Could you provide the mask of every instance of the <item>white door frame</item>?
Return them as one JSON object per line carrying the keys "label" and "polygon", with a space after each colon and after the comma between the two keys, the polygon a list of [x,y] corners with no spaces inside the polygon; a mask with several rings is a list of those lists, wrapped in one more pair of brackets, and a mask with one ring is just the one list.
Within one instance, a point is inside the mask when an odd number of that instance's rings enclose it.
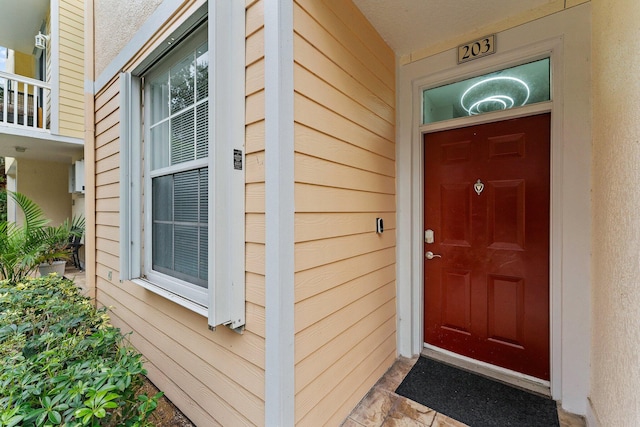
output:
{"label": "white door frame", "polygon": [[[590,114],[589,97],[590,79],[588,58],[590,53],[590,6],[584,5],[497,34],[498,52],[488,57],[460,65],[456,65],[456,53],[454,49],[399,67],[398,96],[397,174],[398,220],[397,272],[398,306],[398,348],[401,356],[419,355],[423,346],[423,175],[423,137],[425,133],[551,111],[551,173],[550,256],[551,392],[554,399],[561,400],[565,409],[578,414],[585,414],[588,391],[590,300],[589,254],[590,236]],[[523,107],[513,110],[421,126],[423,89],[442,85],[541,58],[551,56],[552,78],[552,101]]]}

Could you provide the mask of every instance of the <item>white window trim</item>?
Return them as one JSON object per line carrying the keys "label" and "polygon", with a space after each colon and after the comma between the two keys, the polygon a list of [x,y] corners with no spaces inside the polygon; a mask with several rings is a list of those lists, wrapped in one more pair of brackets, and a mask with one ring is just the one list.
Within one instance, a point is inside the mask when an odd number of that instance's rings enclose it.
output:
{"label": "white window trim", "polygon": [[[144,257],[142,273],[147,280],[168,291],[196,304],[207,307],[210,299],[208,289],[153,268],[152,250],[144,251]],[[160,76],[166,77],[170,69],[187,56],[193,57],[194,51],[208,39],[206,31],[200,27],[191,34],[173,50],[162,57],[159,67],[146,74],[144,78],[146,82],[152,82]],[[152,207],[152,179],[157,177],[170,175],[186,171],[192,171],[202,168],[209,168],[211,161],[211,149],[207,157],[183,162],[154,169],[151,169],[151,161],[144,161],[144,206]],[[153,223],[152,212],[150,208],[144,210],[144,224],[150,224],[144,230],[144,248],[153,248],[151,224]],[[151,117],[151,92],[145,88],[144,93],[144,115],[146,121]],[[195,110],[200,102],[194,98],[193,104],[179,112],[173,112],[161,121],[169,120],[175,116],[179,116],[189,109],[193,110],[195,120]],[[159,123],[146,123],[144,127],[144,141],[151,141],[151,127],[158,124]],[[144,143],[144,159],[152,159],[151,144]],[[215,144],[216,139],[209,137],[209,149]],[[209,192],[211,195],[212,182],[209,174]],[[211,90],[207,96],[206,103],[210,101]],[[206,282],[211,283],[210,276]],[[209,126],[209,136],[211,130]],[[208,227],[209,232],[212,227]]]}
{"label": "white window trim", "polygon": [[[128,280],[193,311],[207,316],[210,330],[222,324],[241,331],[245,323],[245,214],[244,197],[245,175],[244,169],[245,111],[245,14],[244,3],[233,0],[208,1],[208,21],[209,67],[216,72],[209,72],[209,122],[210,154],[208,163],[209,171],[209,253],[208,308],[180,295],[175,294],[142,277],[142,225],[141,146],[141,75],[150,61],[145,61],[133,73],[121,73],[121,144],[120,276],[121,280]],[[187,29],[181,27],[168,37],[178,39]],[[238,152],[243,169],[233,168]],[[158,58],[159,52],[152,52],[149,58]],[[165,45],[157,49],[166,50]]]}

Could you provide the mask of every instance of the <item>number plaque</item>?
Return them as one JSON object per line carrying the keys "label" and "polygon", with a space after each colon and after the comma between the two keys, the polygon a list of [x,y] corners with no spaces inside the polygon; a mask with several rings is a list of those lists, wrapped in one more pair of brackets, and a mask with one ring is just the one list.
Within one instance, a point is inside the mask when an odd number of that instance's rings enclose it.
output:
{"label": "number plaque", "polygon": [[496,38],[495,34],[494,34],[472,41],[458,47],[458,64],[462,63],[488,55],[495,53],[495,48]]}

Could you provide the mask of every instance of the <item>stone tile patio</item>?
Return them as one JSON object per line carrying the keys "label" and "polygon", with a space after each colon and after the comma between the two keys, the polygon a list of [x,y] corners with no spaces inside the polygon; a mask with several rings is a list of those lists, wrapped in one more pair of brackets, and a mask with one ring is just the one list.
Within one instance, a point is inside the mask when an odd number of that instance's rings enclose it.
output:
{"label": "stone tile patio", "polygon": [[[374,386],[342,424],[342,427],[400,427],[404,426],[427,427],[463,427],[467,425],[395,393],[396,389],[410,370],[418,358],[410,359],[400,357],[394,364]],[[585,422],[582,417],[567,413],[558,407],[558,413],[561,427],[585,427]]]}

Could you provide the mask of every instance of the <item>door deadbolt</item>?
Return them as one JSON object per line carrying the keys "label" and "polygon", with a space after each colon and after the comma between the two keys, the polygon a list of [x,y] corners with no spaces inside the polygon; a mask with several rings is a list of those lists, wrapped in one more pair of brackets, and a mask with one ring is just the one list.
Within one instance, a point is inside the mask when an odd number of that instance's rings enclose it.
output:
{"label": "door deadbolt", "polygon": [[428,244],[430,244],[434,243],[434,231],[431,229],[426,229],[424,235],[424,242]]}

